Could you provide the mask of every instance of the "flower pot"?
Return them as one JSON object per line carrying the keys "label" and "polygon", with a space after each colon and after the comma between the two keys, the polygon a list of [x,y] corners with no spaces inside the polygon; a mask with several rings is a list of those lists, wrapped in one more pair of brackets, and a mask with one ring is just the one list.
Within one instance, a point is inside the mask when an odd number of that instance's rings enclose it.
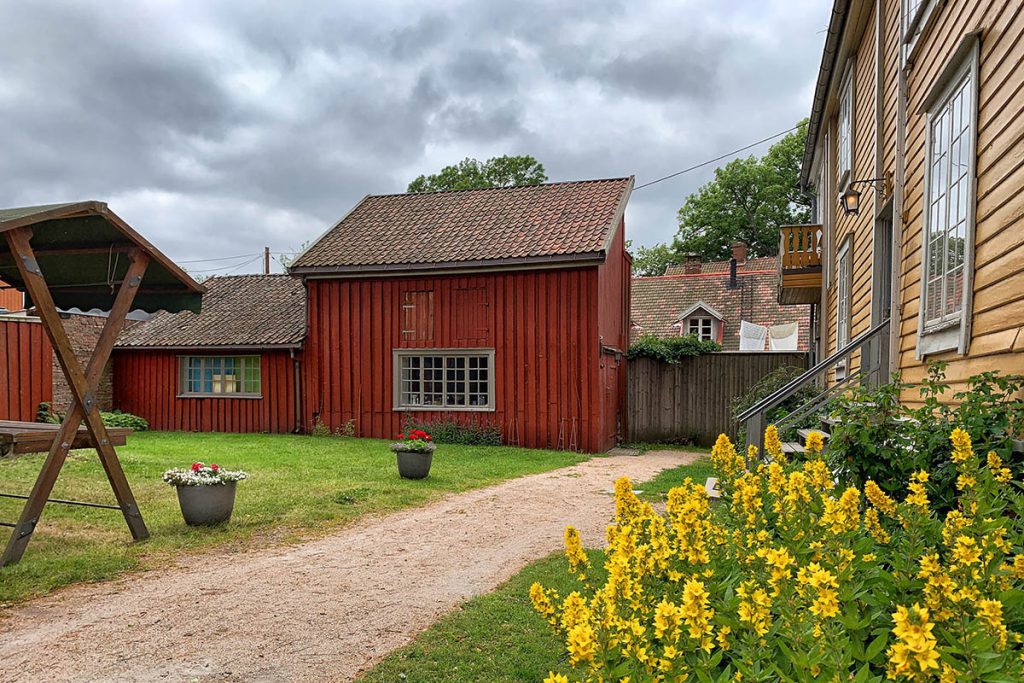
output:
{"label": "flower pot", "polygon": [[218,485],[176,486],[180,507],[186,524],[190,526],[204,526],[220,524],[229,520],[232,514],[235,500],[237,482],[228,482]]}
{"label": "flower pot", "polygon": [[396,456],[399,473],[402,478],[413,479],[422,479],[428,476],[432,462],[433,449],[422,451],[394,449]]}

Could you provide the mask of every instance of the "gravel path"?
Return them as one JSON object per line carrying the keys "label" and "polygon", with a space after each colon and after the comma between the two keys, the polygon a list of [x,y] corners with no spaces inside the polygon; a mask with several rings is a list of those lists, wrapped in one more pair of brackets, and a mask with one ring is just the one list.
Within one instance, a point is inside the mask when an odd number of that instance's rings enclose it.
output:
{"label": "gravel path", "polygon": [[488,488],[449,496],[432,505],[362,521],[326,538],[293,547],[230,555],[210,554],[187,558],[179,566],[111,582],[71,588],[14,609],[8,619],[0,622],[0,681],[183,681],[348,680],[412,638],[443,614],[472,596],[488,592],[530,562],[560,548],[565,524],[577,525],[587,545],[601,546],[612,509],[609,493],[614,479],[624,474],[643,482],[661,470],[695,460],[699,456],[675,452],[650,452],[640,457],[623,456],[596,458],[576,466],[516,479]]}

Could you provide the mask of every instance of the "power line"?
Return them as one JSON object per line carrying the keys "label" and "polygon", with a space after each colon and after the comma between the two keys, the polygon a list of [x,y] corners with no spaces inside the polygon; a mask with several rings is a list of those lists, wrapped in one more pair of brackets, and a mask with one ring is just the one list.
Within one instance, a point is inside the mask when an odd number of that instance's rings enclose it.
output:
{"label": "power line", "polygon": [[234,269],[246,266],[262,258],[263,254],[257,254],[255,255],[251,255],[250,259],[240,264],[230,264],[214,268],[198,270],[199,271],[190,271],[194,274],[202,274],[225,270],[232,273]]}
{"label": "power line", "polygon": [[779,137],[797,130],[800,126],[798,125],[765,138],[713,159],[708,160],[696,165],[646,183],[636,186],[633,190],[638,190],[704,167],[715,162],[720,161]]}
{"label": "power line", "polygon": [[[191,260],[177,261],[177,263],[184,264],[191,263],[195,263],[218,262],[223,261],[236,260],[254,256],[254,254],[244,254],[235,256],[205,259]],[[257,256],[262,254],[256,254]]]}

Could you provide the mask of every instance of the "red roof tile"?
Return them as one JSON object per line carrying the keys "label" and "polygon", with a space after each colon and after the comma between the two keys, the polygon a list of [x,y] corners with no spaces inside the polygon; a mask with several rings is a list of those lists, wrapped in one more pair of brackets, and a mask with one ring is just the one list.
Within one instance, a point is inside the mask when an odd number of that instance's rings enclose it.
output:
{"label": "red roof tile", "polygon": [[633,184],[633,178],[567,182],[530,186],[429,193],[368,196],[295,261],[291,272],[388,270],[396,267],[423,268],[439,264],[478,264],[501,265],[500,261],[567,260],[586,254],[602,258],[608,237],[621,218]]}
{"label": "red roof tile", "polygon": [[[749,259],[737,267],[738,272],[759,271],[775,271],[777,264],[777,257],[758,257]],[[713,262],[701,262],[701,274],[729,273],[729,261],[717,261]],[[686,274],[686,264],[671,264],[666,268],[665,275],[681,275]]]}
{"label": "red roof tile", "polygon": [[703,303],[711,307],[724,318],[723,346],[726,351],[739,349],[739,322],[743,320],[764,326],[795,322],[800,323],[799,348],[806,351],[809,347],[809,306],[782,306],[777,303],[777,275],[774,256],[750,261],[759,261],[758,267],[765,270],[738,271],[738,287],[730,290],[728,271],[697,274],[634,278],[632,284],[631,320],[634,325],[631,335],[652,334],[664,337],[678,335],[680,331],[673,326],[684,312],[696,304]]}
{"label": "red roof tile", "polygon": [[189,311],[178,313],[158,312],[149,320],[124,330],[117,341],[117,348],[251,346],[291,346],[300,344],[305,336],[306,324],[306,292],[301,279],[286,275],[241,275],[212,277],[202,283],[207,288],[200,315]]}

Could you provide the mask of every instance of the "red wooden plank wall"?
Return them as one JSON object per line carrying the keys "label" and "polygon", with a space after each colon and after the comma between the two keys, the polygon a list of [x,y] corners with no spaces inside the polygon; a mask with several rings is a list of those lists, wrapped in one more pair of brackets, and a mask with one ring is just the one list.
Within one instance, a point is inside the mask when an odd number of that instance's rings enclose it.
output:
{"label": "red wooden plank wall", "polygon": [[52,402],[52,348],[43,328],[39,321],[19,320],[0,320],[0,419],[26,421],[35,421],[39,402]]}
{"label": "red wooden plank wall", "polygon": [[[404,413],[393,411],[393,348],[495,348],[495,412],[412,411],[417,420],[441,418],[499,424],[507,442],[532,447],[603,451],[615,444],[601,428],[603,393],[600,389],[598,326],[598,268],[589,268],[413,278],[330,280],[308,280],[309,328],[304,365],[304,428],[311,429],[314,412],[333,430],[352,420],[359,435],[390,439],[401,427]],[[406,297],[407,292],[433,291],[433,315],[403,315],[403,305],[414,299],[424,303],[428,297]],[[431,320],[432,329],[412,334],[402,328],[410,320]]]}
{"label": "red wooden plank wall", "polygon": [[[294,431],[298,425],[295,407],[295,375],[292,360],[287,351],[274,350],[261,353],[261,378],[262,398],[178,398],[178,357],[183,353],[174,351],[114,351],[114,407],[141,416],[149,421],[151,429],[165,431],[231,432],[244,433],[260,432],[285,433]],[[218,355],[207,351],[196,351],[200,355]],[[246,353],[224,355],[253,355]]]}
{"label": "red wooden plank wall", "polygon": [[[624,438],[628,432],[626,404],[628,393],[627,379],[628,367],[624,354],[628,347],[630,311],[631,261],[625,249],[624,220],[621,221],[609,247],[606,261],[598,267],[599,289],[599,313],[598,330],[603,350],[600,361],[602,391],[603,395],[600,430],[606,439]],[[615,349],[624,353],[615,353],[610,350]]]}

